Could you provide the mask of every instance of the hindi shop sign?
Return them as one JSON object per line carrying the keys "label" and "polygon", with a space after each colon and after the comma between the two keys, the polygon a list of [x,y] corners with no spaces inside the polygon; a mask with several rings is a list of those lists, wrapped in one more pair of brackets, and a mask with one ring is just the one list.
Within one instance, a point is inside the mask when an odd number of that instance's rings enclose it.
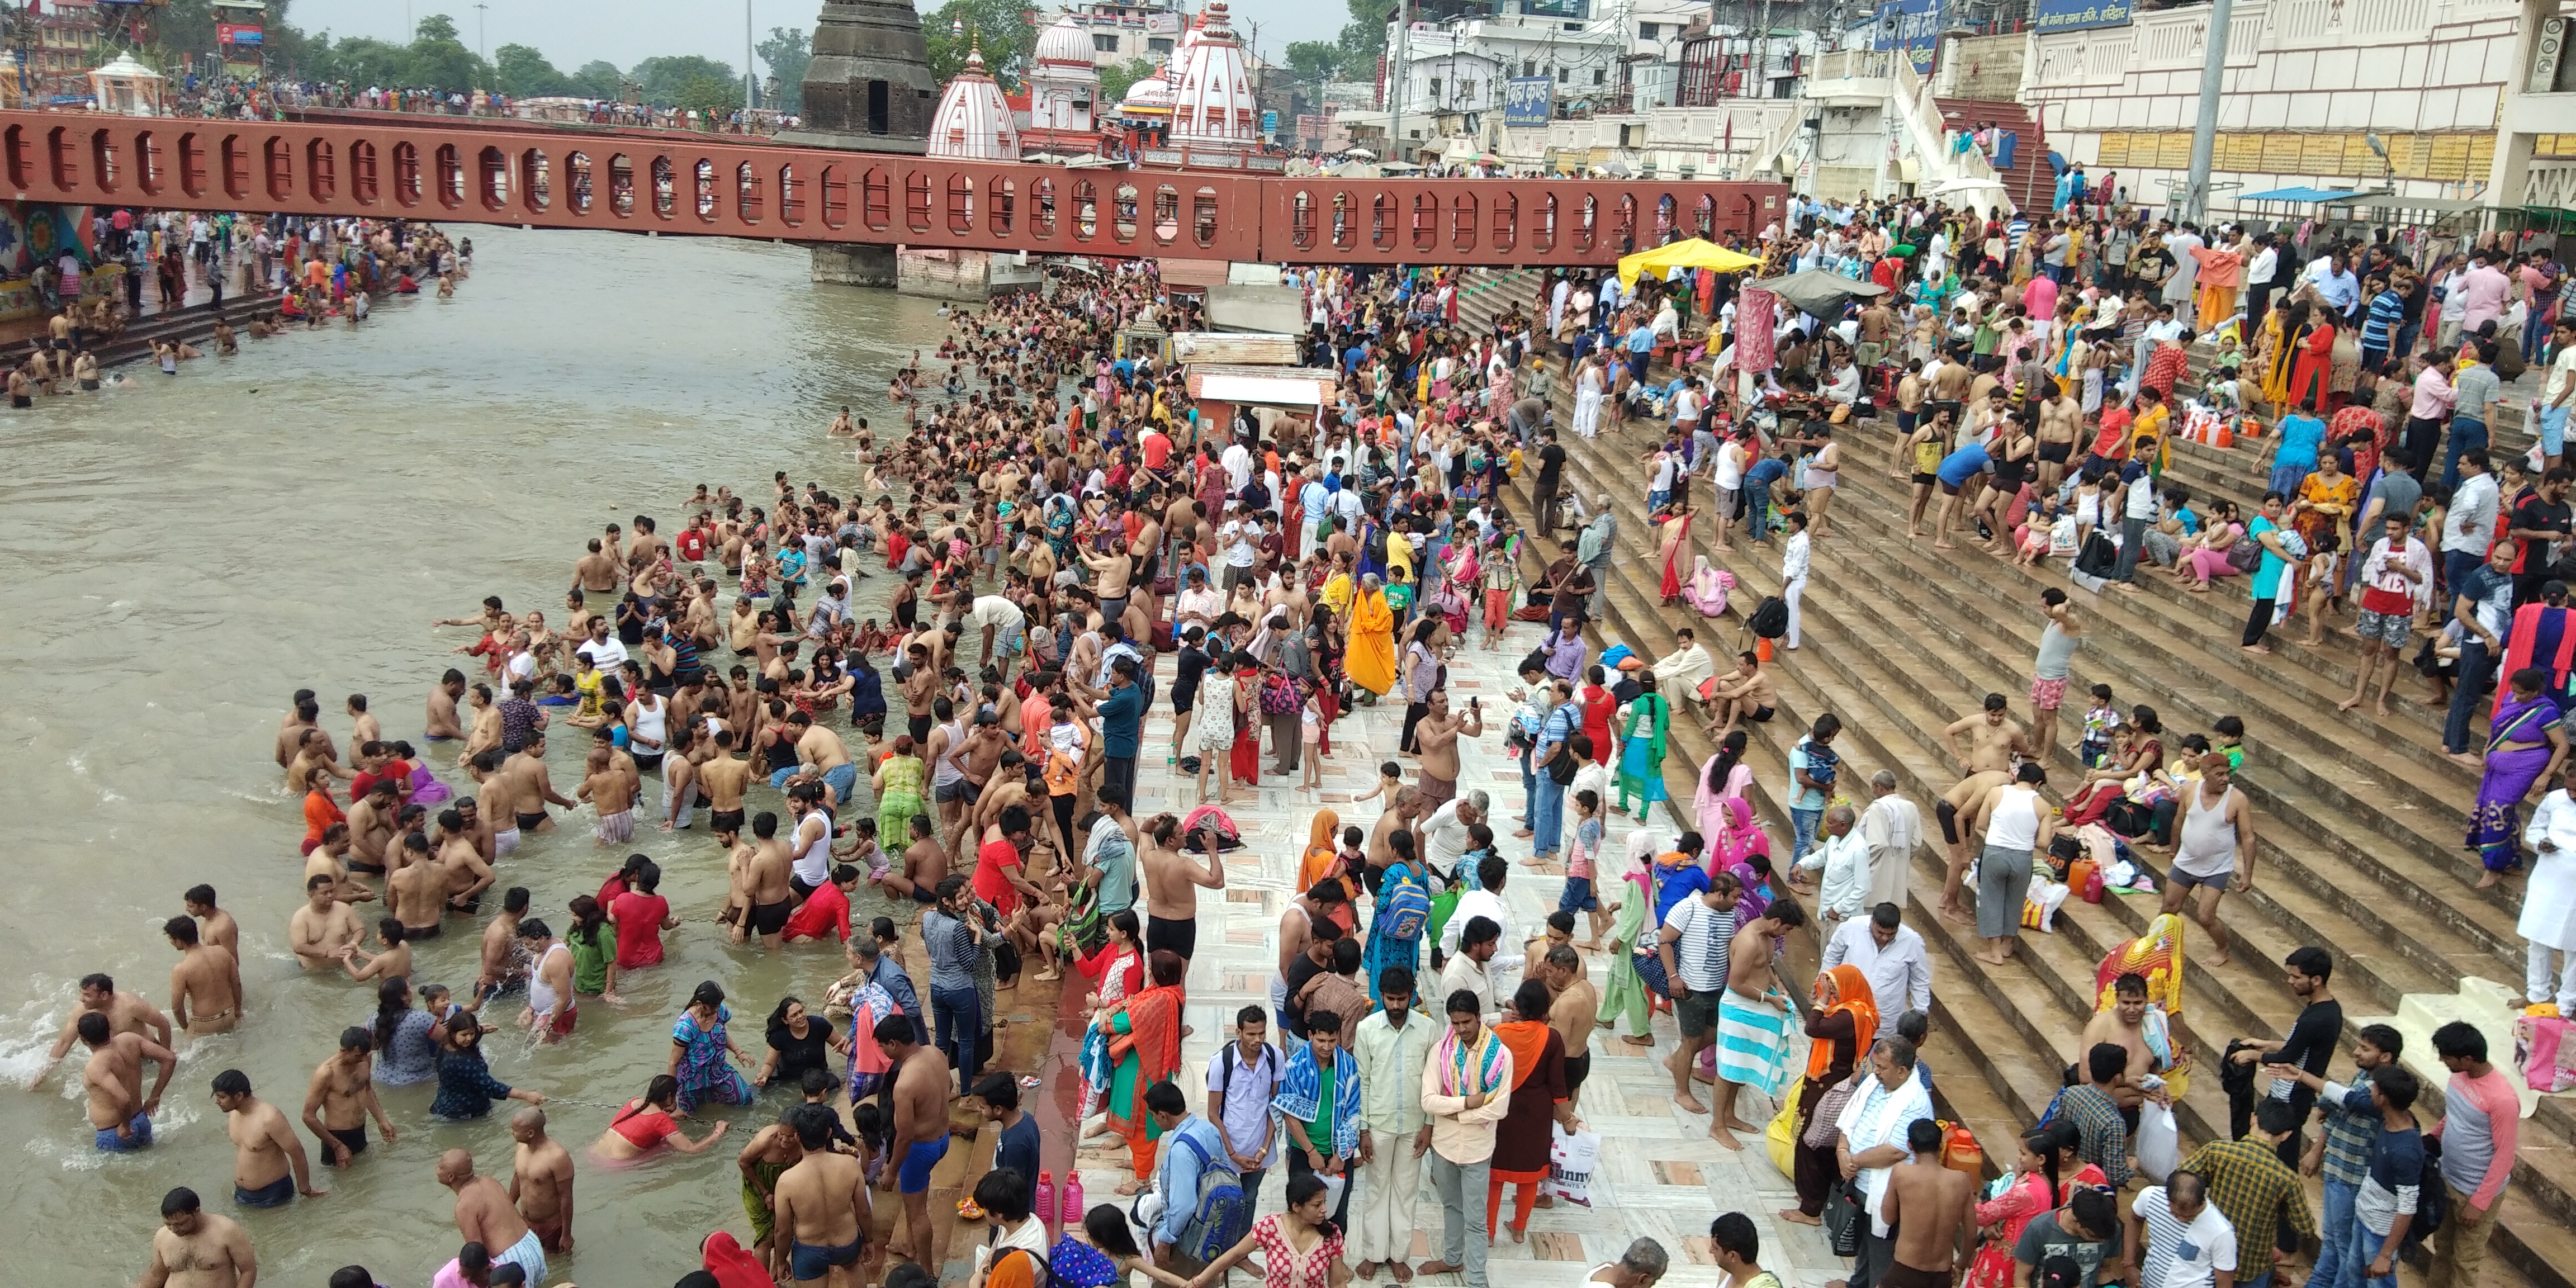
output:
{"label": "hindi shop sign", "polygon": [[1546,76],[1532,76],[1507,79],[1504,106],[1504,125],[1511,127],[1536,127],[1546,125],[1552,116],[1554,79]]}
{"label": "hindi shop sign", "polygon": [[2034,30],[2043,33],[2127,25],[2132,17],[2132,0],[2036,0]]}

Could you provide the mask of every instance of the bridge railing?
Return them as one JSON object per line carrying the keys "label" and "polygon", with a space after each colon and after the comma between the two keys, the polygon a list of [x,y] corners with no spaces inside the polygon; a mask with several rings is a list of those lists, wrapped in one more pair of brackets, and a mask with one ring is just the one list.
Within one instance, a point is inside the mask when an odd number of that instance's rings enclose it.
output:
{"label": "bridge railing", "polygon": [[411,119],[378,123],[261,122],[0,111],[0,178],[19,199],[174,208],[278,210],[292,213],[1008,251],[1260,261],[1502,264],[1599,263],[1680,235],[1754,232],[1776,215],[1784,192],[1777,184],[1569,180],[1293,178],[1161,169],[1075,170],[1035,163],[989,163],[687,138],[646,138]]}

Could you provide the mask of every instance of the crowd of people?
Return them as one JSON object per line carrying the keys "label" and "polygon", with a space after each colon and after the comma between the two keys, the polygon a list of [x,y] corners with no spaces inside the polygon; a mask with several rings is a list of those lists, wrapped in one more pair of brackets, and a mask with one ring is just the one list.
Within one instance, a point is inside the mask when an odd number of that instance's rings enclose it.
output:
{"label": "crowd of people", "polygon": [[[2458,726],[2525,599],[2561,612],[2565,591],[2515,547],[2567,535],[2566,473],[2550,458],[2501,541],[2483,447],[2458,450],[2459,488],[2428,480],[2440,439],[2471,434],[2457,389],[2520,340],[2487,279],[2534,256],[2473,246],[2457,282],[2343,302],[2349,274],[2396,282],[2403,251],[2067,213],[2008,223],[1917,201],[1844,206],[1800,200],[1752,247],[1777,271],[1820,270],[1875,287],[1813,317],[1724,275],[1558,276],[1481,327],[1460,323],[1461,273],[1302,270],[1310,361],[1343,377],[1334,406],[1204,406],[1159,354],[1121,355],[1120,333],[1180,323],[1150,265],[1128,264],[972,309],[888,382],[907,433],[839,418],[854,478],[689,492],[672,535],[648,512],[609,526],[574,560],[560,626],[498,587],[428,695],[424,742],[387,739],[361,693],[339,740],[306,690],[280,725],[275,757],[307,823],[290,944],[302,966],[372,988],[379,1010],[320,1063],[297,1126],[231,1069],[212,1085],[237,1147],[235,1203],[286,1204],[396,1130],[374,1089],[436,1082],[435,1118],[472,1121],[515,1099],[508,1185],[456,1148],[438,1158],[462,1245],[440,1283],[538,1283],[573,1242],[575,1159],[548,1132],[544,1093],[494,1078],[480,1045],[505,1023],[546,1044],[581,1041],[679,925],[654,859],[634,854],[550,916],[508,874],[514,849],[580,809],[603,850],[625,850],[640,820],[711,837],[728,876],[714,919],[743,954],[838,939],[848,968],[818,998],[770,1004],[762,1059],[746,1056],[724,980],[701,981],[671,1021],[670,1055],[592,1149],[615,1161],[716,1146],[682,1125],[701,1106],[784,1104],[739,1153],[750,1244],[718,1231],[684,1284],[920,1282],[937,1271],[931,1171],[949,1151],[951,1102],[968,1099],[998,1142],[960,1217],[989,1229],[975,1288],[1154,1281],[1196,1288],[1253,1257],[1273,1288],[1452,1274],[1485,1288],[1489,1241],[1526,1238],[1559,1132],[1579,1132],[1595,1040],[1648,1049],[1670,1015],[1672,1103],[1726,1150],[1763,1130],[1747,1086],[1791,1127],[1792,1224],[1824,1224],[1854,1256],[1853,1285],[2262,1282],[2280,1249],[2323,1242],[2310,1288],[2374,1281],[2440,1209],[2436,1288],[2473,1282],[2515,1152],[2513,1089],[2467,1024],[2433,1035],[2451,1079],[2442,1123],[2419,1129],[2395,1031],[2366,1030],[2354,1074],[2329,1081],[2343,1026],[2327,951],[2304,946],[2283,964],[2300,1016],[2285,1040],[2226,1043],[2232,1131],[2125,1194],[2193,1068],[2181,1007],[2186,909],[2226,961],[2220,897],[2253,888],[2255,822],[2241,790],[2242,720],[2178,737],[2098,685],[2076,735],[2088,790],[2044,800],[2081,615],[2051,587],[2028,728],[2000,694],[1946,732],[1964,775],[1934,806],[1949,864],[1937,914],[1973,925],[1990,964],[2014,954],[2032,875],[2091,847],[2090,823],[2170,857],[2161,915],[2103,960],[2078,1060],[2001,1186],[1984,1194],[1954,1166],[1974,1149],[1935,1126],[1928,1039],[1934,967],[1903,895],[1925,822],[1894,776],[1844,764],[1835,714],[1814,719],[1788,758],[1786,853],[1756,820],[1747,730],[1777,710],[1764,650],[1718,664],[1688,626],[1661,659],[1599,638],[1621,507],[1569,490],[1555,407],[1585,439],[1634,433],[1665,605],[1721,617],[1730,585],[1686,541],[1705,512],[1718,550],[1780,542],[1784,649],[1800,648],[1799,601],[1847,459],[1837,429],[1886,410],[1938,550],[1960,534],[2118,586],[2143,562],[2254,579],[2253,650],[2298,583],[2349,591],[2289,542],[2387,530],[2356,565],[2372,659],[2402,654],[2439,578],[2456,603]],[[92,975],[55,1058],[80,1045],[97,1147],[143,1149],[173,1066],[171,1041],[244,1023],[238,928],[202,885],[163,929],[176,953],[169,1012]],[[1202,892],[1228,889],[1232,794],[1271,775],[1312,811],[1265,1005],[1244,1006],[1200,1079],[1180,1054]],[[1057,1185],[1017,1073],[996,1064],[1000,992],[1048,982],[1086,1010],[1073,1145],[1125,1156],[1140,1204],[1087,1206],[1071,1171]],[[2230,541],[2164,476],[2189,338],[2214,332],[2221,353],[2204,393],[2267,423],[2297,489]],[[2519,862],[2517,804],[2564,761],[2548,649],[2525,642],[2492,734],[2474,840],[2500,873]],[[244,1227],[172,1189],[145,1282],[255,1259]],[[1398,744],[1346,821],[1320,793],[1337,722],[1376,704],[1403,708]],[[324,303],[335,271],[451,253],[373,227],[275,251]],[[1546,624],[1497,711],[1452,691],[1450,662]],[[464,995],[412,982],[411,946],[453,928],[477,935],[479,973]],[[1709,1235],[1732,1285],[1771,1288],[1754,1220],[1726,1212]],[[1163,791],[1196,807],[1136,817],[1148,711],[1171,716]],[[1517,813],[1461,764],[1491,717],[1523,784]],[[1714,742],[1686,806],[1666,786],[1676,723],[1688,715]],[[2558,323],[2540,426],[2576,385],[2576,324]],[[1779,978],[1786,939],[1812,932],[1823,960],[1800,1005]],[[1668,1251],[1644,1239],[1592,1280],[1647,1288]],[[2525,329],[2548,321],[2545,266],[2507,286]],[[1553,913],[1528,923],[1505,891],[1562,875]],[[1435,1261],[1409,1263],[1426,1193],[1440,1206]],[[2339,391],[2330,360],[2356,319],[2363,371]],[[2429,500],[2447,552],[2436,568],[2412,533]],[[1284,1163],[1285,1210],[1255,1218],[1266,1178]],[[2535,937],[2533,999],[2563,987]],[[2326,1172],[2324,1216],[2308,1207],[2299,1168]],[[2308,410],[2336,416],[2332,438],[2291,429]],[[870,890],[913,917],[853,915]],[[2405,430],[2377,409],[2409,390]]]}

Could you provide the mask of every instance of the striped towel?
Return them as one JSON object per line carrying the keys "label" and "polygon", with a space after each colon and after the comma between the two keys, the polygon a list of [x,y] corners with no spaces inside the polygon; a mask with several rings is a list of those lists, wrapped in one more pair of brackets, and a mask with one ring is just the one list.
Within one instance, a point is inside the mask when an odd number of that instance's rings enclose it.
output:
{"label": "striped towel", "polygon": [[1787,1082],[1788,1064],[1784,1057],[1788,1043],[1789,1020],[1786,1008],[1773,996],[1750,1002],[1730,990],[1721,994],[1717,1049],[1717,1076],[1728,1082],[1752,1087],[1776,1098]]}

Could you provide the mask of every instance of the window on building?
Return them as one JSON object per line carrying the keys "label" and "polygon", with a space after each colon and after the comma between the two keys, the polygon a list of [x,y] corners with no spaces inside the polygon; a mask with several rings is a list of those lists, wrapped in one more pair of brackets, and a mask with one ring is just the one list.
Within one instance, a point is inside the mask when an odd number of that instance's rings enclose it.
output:
{"label": "window on building", "polygon": [[1114,33],[1093,33],[1092,40],[1096,52],[1116,52],[1119,46],[1119,37]]}
{"label": "window on building", "polygon": [[1440,94],[1442,81],[1435,77],[1428,80],[1429,95],[1436,100]]}
{"label": "window on building", "polygon": [[889,82],[882,80],[870,80],[867,85],[867,128],[871,134],[883,135],[889,132],[890,103]]}
{"label": "window on building", "polygon": [[1538,67],[1535,59],[1524,59],[1522,71],[1522,76],[1534,76],[1538,74]]}
{"label": "window on building", "polygon": [[1651,22],[1639,22],[1638,36],[1641,41],[1652,42],[1659,40],[1660,24]]}
{"label": "window on building", "polygon": [[1555,76],[1558,83],[1563,84],[1569,83],[1569,69],[1559,67],[1555,69]]}
{"label": "window on building", "polygon": [[1595,86],[1600,86],[1606,84],[1606,71],[1603,69],[1595,69],[1593,73],[1592,82]]}
{"label": "window on building", "polygon": [[1149,52],[1156,53],[1170,53],[1174,47],[1174,42],[1171,38],[1151,37],[1146,41]]}

